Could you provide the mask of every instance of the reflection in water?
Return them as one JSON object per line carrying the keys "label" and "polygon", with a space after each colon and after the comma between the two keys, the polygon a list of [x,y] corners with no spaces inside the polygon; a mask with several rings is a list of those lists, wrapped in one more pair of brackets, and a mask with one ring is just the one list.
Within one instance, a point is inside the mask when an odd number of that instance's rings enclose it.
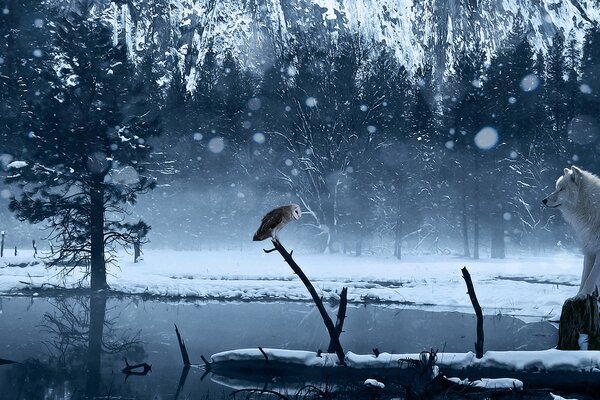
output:
{"label": "reflection in water", "polygon": [[91,398],[99,393],[100,382],[101,378],[101,356],[105,318],[106,304],[106,296],[91,295],[90,299],[89,316],[89,341],[87,358],[86,385],[86,395]]}
{"label": "reflection in water", "polygon": [[40,325],[42,331],[48,334],[44,344],[48,351],[45,358],[29,358],[13,371],[11,378],[18,388],[16,398],[58,398],[83,397],[92,398],[110,393],[103,393],[103,388],[107,386],[102,384],[102,356],[132,351],[142,355],[144,351],[136,335],[131,336],[125,331],[115,330],[114,325],[115,316],[107,320],[106,315],[107,296],[95,294],[89,297],[81,296],[56,298],[51,301],[52,311],[46,312]]}
{"label": "reflection in water", "polygon": [[[329,340],[320,318],[311,305],[299,303],[218,303],[214,302],[170,303],[153,300],[145,301],[135,298],[80,297],[58,298],[3,298],[3,312],[0,316],[0,357],[23,362],[19,365],[0,365],[0,398],[19,399],[40,399],[87,398],[111,396],[115,398],[227,399],[236,383],[220,381],[214,374],[202,380],[205,371],[199,368],[184,368],[173,324],[178,324],[185,339],[191,363],[201,363],[200,356],[237,348],[258,347],[315,350],[326,348]],[[348,308],[345,329],[341,339],[346,349],[358,353],[370,353],[373,348],[389,352],[417,352],[430,348],[451,351],[467,351],[472,349],[475,321],[472,315],[453,313],[436,313],[369,305]],[[549,348],[556,342],[556,329],[546,323],[530,324],[508,317],[486,317],[486,350],[526,349],[531,350]],[[121,370],[126,367],[125,358],[131,366],[145,362],[153,367],[147,376],[130,375],[128,380]],[[269,381],[267,387],[274,390],[279,381]],[[297,389],[307,382],[300,382]]]}

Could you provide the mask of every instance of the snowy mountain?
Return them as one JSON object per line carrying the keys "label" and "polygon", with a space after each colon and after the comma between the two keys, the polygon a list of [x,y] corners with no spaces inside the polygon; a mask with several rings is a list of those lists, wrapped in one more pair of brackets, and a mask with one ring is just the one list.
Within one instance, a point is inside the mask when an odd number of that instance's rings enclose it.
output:
{"label": "snowy mountain", "polygon": [[[139,59],[148,51],[152,51],[158,67],[178,63],[189,90],[193,91],[196,85],[197,68],[202,64],[208,51],[212,48],[219,61],[227,51],[241,64],[258,73],[269,68],[277,55],[293,61],[295,46],[309,43],[334,52],[339,35],[350,34],[366,46],[376,43],[386,45],[409,71],[414,71],[426,61],[431,62],[438,76],[443,76],[451,66],[451,62],[458,52],[478,45],[489,54],[513,44],[514,32],[524,31],[535,50],[545,52],[555,33],[562,32],[566,39],[581,43],[586,29],[600,19],[600,2],[592,0],[281,0],[165,0],[158,2],[143,0],[97,0],[98,7],[115,28],[115,42],[120,35],[125,38],[132,53]],[[170,75],[167,67],[161,83],[167,83]]]}

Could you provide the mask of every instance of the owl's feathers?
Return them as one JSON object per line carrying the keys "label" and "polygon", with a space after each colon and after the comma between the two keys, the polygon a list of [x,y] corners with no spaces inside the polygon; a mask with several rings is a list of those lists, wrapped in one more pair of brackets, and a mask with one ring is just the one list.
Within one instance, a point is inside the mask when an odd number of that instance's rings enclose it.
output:
{"label": "owl's feathers", "polygon": [[296,204],[291,204],[278,207],[268,212],[263,218],[260,226],[253,237],[253,241],[261,241],[270,237],[275,240],[278,240],[277,234],[286,224],[295,219],[299,219],[301,215],[300,207]]}

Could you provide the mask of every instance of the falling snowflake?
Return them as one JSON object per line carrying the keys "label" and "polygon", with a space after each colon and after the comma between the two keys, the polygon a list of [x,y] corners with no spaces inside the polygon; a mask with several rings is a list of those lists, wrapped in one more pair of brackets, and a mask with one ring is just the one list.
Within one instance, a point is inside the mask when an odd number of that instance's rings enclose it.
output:
{"label": "falling snowflake", "polygon": [[499,137],[497,130],[491,127],[484,127],[475,135],[474,139],[475,145],[479,148],[483,150],[488,150],[492,148],[497,144]]}
{"label": "falling snowflake", "polygon": [[220,153],[224,150],[225,146],[225,142],[223,138],[219,137],[215,137],[209,140],[208,147],[210,151],[216,154]]}
{"label": "falling snowflake", "polygon": [[581,84],[579,88],[581,92],[581,93],[586,94],[591,94],[592,92],[592,91],[591,87],[587,84]]}
{"label": "falling snowflake", "polygon": [[312,108],[316,106],[317,104],[317,99],[313,97],[308,97],[305,102],[308,107]]}
{"label": "falling snowflake", "polygon": [[534,91],[534,90],[538,88],[540,82],[538,77],[534,74],[529,74],[523,78],[520,84],[521,89],[526,92]]}
{"label": "falling snowflake", "polygon": [[248,101],[247,105],[250,110],[255,111],[259,110],[261,108],[262,104],[261,100],[258,98],[252,98]]}
{"label": "falling snowflake", "polygon": [[259,132],[258,132],[254,134],[252,138],[253,138],[254,142],[260,144],[264,143],[266,139],[264,134]]}

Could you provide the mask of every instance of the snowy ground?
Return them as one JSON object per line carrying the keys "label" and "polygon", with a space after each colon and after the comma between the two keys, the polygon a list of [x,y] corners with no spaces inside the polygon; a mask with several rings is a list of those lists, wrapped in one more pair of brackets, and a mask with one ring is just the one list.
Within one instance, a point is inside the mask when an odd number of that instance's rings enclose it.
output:
{"label": "snowy ground", "polygon": [[[401,260],[368,256],[360,257],[321,254],[306,255],[299,252],[293,256],[325,299],[335,298],[343,286],[349,286],[349,301],[354,302],[367,301],[400,304],[431,310],[473,312],[460,271],[460,267],[467,266],[471,274],[479,300],[486,315],[499,314],[514,315],[531,320],[555,316],[559,313],[564,300],[576,294],[580,278],[582,261],[580,256],[568,254],[549,256],[477,261],[448,257],[414,257]],[[130,262],[132,256],[124,254],[120,269],[112,268],[107,281],[113,290],[126,293],[207,299],[242,300],[308,300],[310,295],[277,253],[265,254],[258,247],[252,251],[235,251],[203,252],[159,250],[146,250],[143,262],[136,264]],[[62,281],[55,270],[47,270],[40,265],[26,266],[8,266],[33,260],[30,254],[7,256],[0,260],[0,293],[18,293],[24,289],[39,288],[45,283],[70,287],[76,286],[80,273]]]}

